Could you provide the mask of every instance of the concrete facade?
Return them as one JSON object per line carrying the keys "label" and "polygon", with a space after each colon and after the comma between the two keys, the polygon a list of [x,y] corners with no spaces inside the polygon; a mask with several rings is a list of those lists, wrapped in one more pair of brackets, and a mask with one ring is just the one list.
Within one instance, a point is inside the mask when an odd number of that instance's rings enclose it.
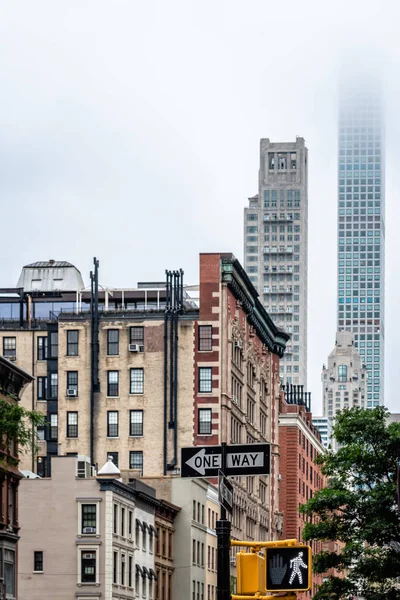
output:
{"label": "concrete facade", "polygon": [[73,457],[53,457],[52,462],[52,477],[43,479],[23,479],[21,483],[21,525],[24,530],[19,557],[20,579],[20,600],[46,600],[72,598],[82,599],[93,598],[103,598],[107,600],[125,600],[133,598],[138,593],[144,598],[153,598],[155,574],[154,566],[155,508],[157,501],[152,493],[147,494],[144,490],[139,494],[131,487],[114,478],[77,478],[77,459]]}
{"label": "concrete facade", "polygon": [[308,152],[303,138],[297,137],[295,143],[271,143],[269,139],[261,139],[260,148],[259,188],[256,196],[249,198],[249,205],[244,211],[244,267],[250,279],[257,289],[265,307],[277,325],[292,335],[280,365],[280,374],[285,383],[301,384],[307,386],[307,362],[308,232]]}
{"label": "concrete facade", "polygon": [[327,366],[323,365],[322,373],[323,395],[323,416],[333,420],[338,410],[346,408],[350,408],[354,406],[362,408],[367,408],[367,396],[368,372],[356,347],[354,341],[354,336],[351,332],[345,331],[340,331],[336,333],[335,349],[329,354]]}

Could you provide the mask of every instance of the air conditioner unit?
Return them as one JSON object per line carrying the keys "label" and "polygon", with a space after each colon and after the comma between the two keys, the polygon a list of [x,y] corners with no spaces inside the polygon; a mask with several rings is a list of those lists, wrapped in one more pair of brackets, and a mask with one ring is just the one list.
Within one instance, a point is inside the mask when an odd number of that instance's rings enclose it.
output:
{"label": "air conditioner unit", "polygon": [[129,352],[140,352],[140,345],[136,344],[129,344]]}
{"label": "air conditioner unit", "polygon": [[121,562],[126,562],[126,558],[125,555],[122,555],[121,558]]}
{"label": "air conditioner unit", "polygon": [[14,354],[13,356],[9,356],[7,357],[9,361],[16,361],[16,357]]}
{"label": "air conditioner unit", "polygon": [[87,552],[88,553],[83,553],[82,555],[83,559],[95,559],[95,553],[91,553]]}
{"label": "air conditioner unit", "polygon": [[77,390],[74,388],[68,388],[67,391],[67,397],[77,397]]}
{"label": "air conditioner unit", "polygon": [[95,534],[96,532],[96,528],[94,527],[84,527],[83,529],[83,533],[86,534]]}
{"label": "air conditioner unit", "polygon": [[78,455],[77,460],[77,477],[80,478],[90,478],[92,474],[92,469],[89,457],[82,455]]}
{"label": "air conditioner unit", "polygon": [[230,560],[230,564],[232,565],[236,565],[236,557],[231,557]]}

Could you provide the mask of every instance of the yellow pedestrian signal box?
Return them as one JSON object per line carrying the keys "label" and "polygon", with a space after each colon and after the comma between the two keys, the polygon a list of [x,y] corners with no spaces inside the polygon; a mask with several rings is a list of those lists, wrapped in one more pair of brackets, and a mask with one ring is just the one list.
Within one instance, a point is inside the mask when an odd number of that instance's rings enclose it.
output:
{"label": "yellow pedestrian signal box", "polygon": [[285,592],[308,591],[312,585],[312,551],[309,546],[301,545],[283,547],[265,547],[266,586],[265,589],[272,592]]}
{"label": "yellow pedestrian signal box", "polygon": [[265,592],[265,582],[266,570],[264,557],[254,552],[238,552],[236,556],[237,582],[237,595],[252,595],[258,592]]}

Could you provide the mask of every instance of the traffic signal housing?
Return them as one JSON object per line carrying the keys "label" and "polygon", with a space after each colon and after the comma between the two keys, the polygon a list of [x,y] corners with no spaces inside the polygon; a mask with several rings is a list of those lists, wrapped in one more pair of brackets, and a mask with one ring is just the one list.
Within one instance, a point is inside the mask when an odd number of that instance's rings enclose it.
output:
{"label": "traffic signal housing", "polygon": [[266,575],[265,562],[265,558],[254,552],[238,552],[236,556],[237,582],[237,595],[253,595],[259,592],[265,592],[265,579]]}
{"label": "traffic signal housing", "polygon": [[265,558],[266,578],[265,576],[266,591],[277,592],[293,592],[308,591],[312,585],[312,552],[310,546],[300,545],[283,547],[265,547]]}

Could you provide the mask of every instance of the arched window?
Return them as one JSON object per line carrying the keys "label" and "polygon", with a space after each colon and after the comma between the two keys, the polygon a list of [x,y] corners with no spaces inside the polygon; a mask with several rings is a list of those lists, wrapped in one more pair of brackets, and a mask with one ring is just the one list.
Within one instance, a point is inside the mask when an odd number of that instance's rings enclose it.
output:
{"label": "arched window", "polygon": [[347,380],[347,365],[339,365],[338,368],[338,381],[341,382],[346,382]]}

